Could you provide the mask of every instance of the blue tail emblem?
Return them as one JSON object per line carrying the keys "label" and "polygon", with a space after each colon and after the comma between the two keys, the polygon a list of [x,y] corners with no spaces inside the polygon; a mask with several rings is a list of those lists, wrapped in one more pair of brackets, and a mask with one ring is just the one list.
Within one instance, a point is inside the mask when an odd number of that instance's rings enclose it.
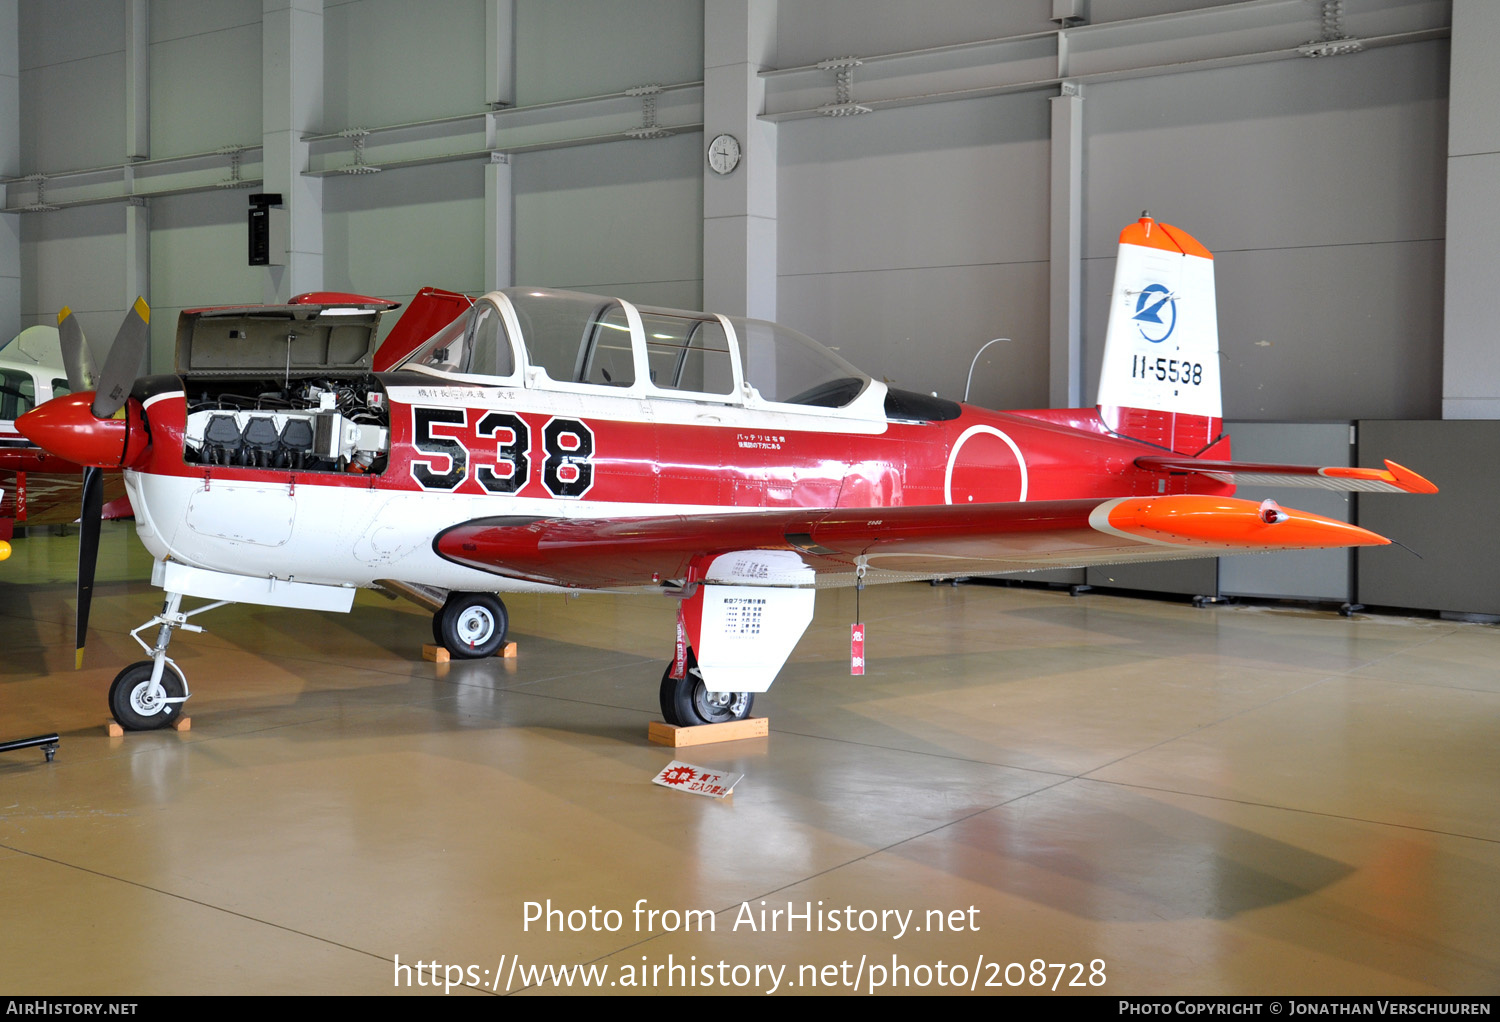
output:
{"label": "blue tail emblem", "polygon": [[[1136,313],[1132,318],[1140,324],[1138,328],[1143,338],[1152,343],[1160,343],[1169,337],[1175,328],[1176,320],[1175,296],[1162,284],[1151,284],[1139,293],[1136,305]],[[1166,306],[1166,317],[1162,315]]]}

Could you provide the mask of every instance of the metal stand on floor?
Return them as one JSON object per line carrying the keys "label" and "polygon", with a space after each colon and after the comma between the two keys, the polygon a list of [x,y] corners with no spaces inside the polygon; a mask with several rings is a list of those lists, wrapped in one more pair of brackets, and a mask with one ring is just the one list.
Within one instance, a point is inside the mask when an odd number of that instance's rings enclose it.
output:
{"label": "metal stand on floor", "polygon": [[44,752],[47,762],[52,762],[55,754],[60,744],[59,734],[52,734],[0,743],[0,753],[21,749],[40,746]]}

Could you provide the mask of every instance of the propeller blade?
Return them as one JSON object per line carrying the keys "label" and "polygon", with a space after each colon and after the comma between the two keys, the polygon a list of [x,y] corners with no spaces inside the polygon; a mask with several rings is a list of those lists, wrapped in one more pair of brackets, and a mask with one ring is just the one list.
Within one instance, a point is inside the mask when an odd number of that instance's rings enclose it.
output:
{"label": "propeller blade", "polygon": [[94,389],[95,367],[81,327],[69,307],[64,307],[58,314],[59,342],[70,390],[74,393]]}
{"label": "propeller blade", "polygon": [[103,494],[103,469],[89,466],[85,471],[83,479],[83,494],[80,524],[79,558],[78,567],[75,670],[81,669],[83,657],[101,529]]}
{"label": "propeller blade", "polygon": [[96,418],[110,418],[123,406],[132,388],[143,363],[149,341],[149,307],[143,298],[138,298],[124,320],[112,344],[101,375],[91,411]]}

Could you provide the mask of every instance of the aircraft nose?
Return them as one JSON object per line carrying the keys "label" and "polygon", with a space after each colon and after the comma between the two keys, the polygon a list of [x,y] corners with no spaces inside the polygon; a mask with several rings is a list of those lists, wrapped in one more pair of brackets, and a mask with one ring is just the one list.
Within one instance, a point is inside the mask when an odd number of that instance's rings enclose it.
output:
{"label": "aircraft nose", "polygon": [[129,443],[133,432],[139,435],[142,431],[131,427],[140,423],[140,408],[137,402],[131,401],[118,417],[99,419],[93,415],[90,407],[94,397],[93,392],[81,392],[50,400],[18,418],[15,423],[17,431],[50,453],[83,466],[119,467],[127,462],[127,453],[137,454],[134,448],[140,445]]}

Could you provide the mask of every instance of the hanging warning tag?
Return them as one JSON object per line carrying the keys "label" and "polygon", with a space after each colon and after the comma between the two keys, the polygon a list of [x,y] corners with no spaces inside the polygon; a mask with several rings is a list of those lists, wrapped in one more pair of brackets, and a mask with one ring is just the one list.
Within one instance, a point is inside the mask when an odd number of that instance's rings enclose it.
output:
{"label": "hanging warning tag", "polygon": [[670,676],[673,680],[680,680],[684,678],[686,673],[687,647],[687,638],[686,629],[682,616],[681,606],[677,618],[676,639],[674,654]]}
{"label": "hanging warning tag", "polygon": [[865,656],[864,652],[865,634],[865,625],[861,623],[851,624],[851,676],[862,676],[865,672]]}

